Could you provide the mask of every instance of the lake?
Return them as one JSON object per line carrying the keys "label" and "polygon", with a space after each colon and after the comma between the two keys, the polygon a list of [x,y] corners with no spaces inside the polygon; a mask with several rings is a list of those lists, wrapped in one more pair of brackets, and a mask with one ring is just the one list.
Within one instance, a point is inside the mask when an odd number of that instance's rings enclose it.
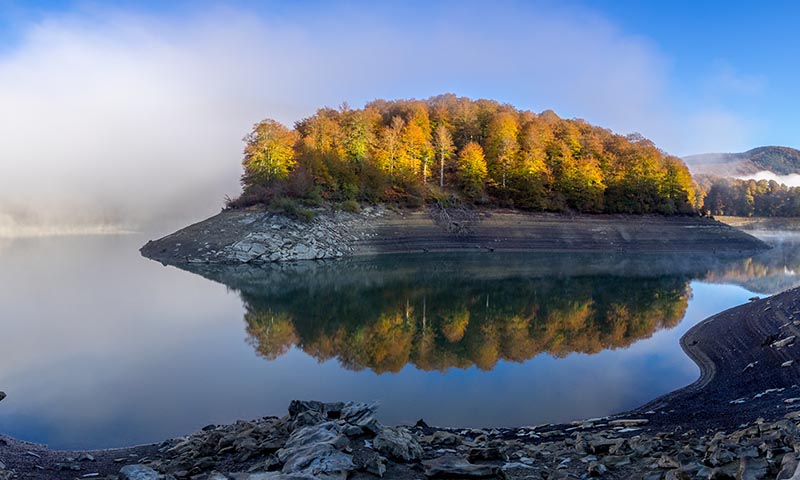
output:
{"label": "lake", "polygon": [[495,253],[419,255],[317,264],[215,267],[194,265],[189,272],[141,258],[137,249],[147,240],[141,235],[0,239],[0,353],[0,389],[9,395],[0,405],[0,433],[65,449],[114,447],[153,442],[191,432],[208,424],[284,414],[291,399],[380,401],[379,419],[388,424],[410,424],[421,418],[434,425],[481,427],[529,425],[601,416],[630,409],[695,380],[699,370],[679,348],[678,338],[695,323],[719,311],[798,284],[799,255],[795,236],[770,237],[780,247],[752,258],[724,259],[612,255],[504,254]]}

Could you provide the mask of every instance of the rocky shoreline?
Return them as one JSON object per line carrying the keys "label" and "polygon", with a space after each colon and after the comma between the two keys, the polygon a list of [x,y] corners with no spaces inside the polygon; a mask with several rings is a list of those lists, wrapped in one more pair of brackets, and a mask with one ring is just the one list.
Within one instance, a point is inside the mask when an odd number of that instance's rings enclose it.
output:
{"label": "rocky shoreline", "polygon": [[314,219],[305,221],[259,208],[226,211],[157,240],[149,241],[140,251],[145,256],[169,265],[263,263],[330,259],[392,253],[459,251],[569,252],[603,251],[608,252],[683,252],[722,253],[751,252],[768,248],[763,242],[735,228],[709,218],[684,216],[632,215],[606,215],[534,213],[500,209],[447,209],[434,207],[411,210],[398,210],[379,205],[362,207],[357,213],[334,210],[329,207],[314,209]]}
{"label": "rocky shoreline", "polygon": [[570,424],[490,429],[454,429],[429,427],[422,420],[413,426],[384,427],[375,417],[376,405],[352,403],[291,402],[288,415],[207,427],[191,435],[150,446],[90,452],[61,452],[0,436],[0,479],[53,479],[98,478],[130,480],[173,479],[238,480],[292,479],[455,478],[561,479],[594,477],[609,478],[680,479],[685,478],[800,479],[797,463],[800,448],[800,344],[800,289],[796,289],[727,310],[696,325],[682,339],[682,346],[702,369],[697,382],[625,414],[578,421]]}

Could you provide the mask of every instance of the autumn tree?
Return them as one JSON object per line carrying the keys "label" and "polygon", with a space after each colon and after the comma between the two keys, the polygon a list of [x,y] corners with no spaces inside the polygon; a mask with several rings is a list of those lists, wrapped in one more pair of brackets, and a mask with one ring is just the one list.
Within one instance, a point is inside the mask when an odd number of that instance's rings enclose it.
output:
{"label": "autumn tree", "polygon": [[404,157],[402,138],[405,122],[401,117],[396,115],[391,120],[390,124],[382,127],[380,138],[380,163],[384,171],[388,172],[390,176],[394,175],[396,167],[400,159]]}
{"label": "autumn tree", "polygon": [[484,153],[482,148],[477,142],[468,142],[462,149],[459,154],[458,175],[459,180],[466,195],[472,198],[478,198],[483,195],[485,188],[485,184],[488,173]]}
{"label": "autumn tree", "polygon": [[432,147],[429,138],[429,136],[420,124],[414,121],[409,121],[403,129],[402,140],[403,146],[408,155],[404,170],[412,176],[421,174],[422,183],[426,184],[428,173],[428,163],[432,153]]}
{"label": "autumn tree", "polygon": [[256,184],[265,184],[275,180],[287,178],[295,163],[294,145],[298,137],[296,132],[287,128],[283,124],[271,119],[265,119],[254,126],[252,131],[244,138],[245,144],[243,165],[244,169],[243,183],[247,185]]}
{"label": "autumn tree", "polygon": [[362,110],[350,110],[345,106],[342,114],[343,122],[343,144],[344,150],[348,158],[357,163],[362,162],[367,156],[373,136],[373,132],[370,127],[367,116],[366,111]]}
{"label": "autumn tree", "polygon": [[433,136],[433,144],[434,150],[439,160],[439,186],[444,187],[444,176],[445,164],[452,156],[455,150],[455,148],[451,134],[448,128],[443,125],[439,125],[435,130]]}
{"label": "autumn tree", "polygon": [[515,114],[510,112],[503,111],[494,116],[488,126],[486,151],[490,171],[495,182],[499,184],[504,190],[506,187],[508,174],[519,149],[519,146],[517,138],[519,134],[519,125]]}

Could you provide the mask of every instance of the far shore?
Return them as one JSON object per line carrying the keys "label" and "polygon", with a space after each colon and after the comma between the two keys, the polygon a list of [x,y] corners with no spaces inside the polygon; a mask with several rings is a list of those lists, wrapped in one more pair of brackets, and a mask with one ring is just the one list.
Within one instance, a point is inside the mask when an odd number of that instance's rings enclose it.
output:
{"label": "far shore", "polygon": [[800,217],[749,217],[727,216],[716,216],[715,218],[721,222],[736,228],[749,232],[755,231],[774,230],[800,232]]}

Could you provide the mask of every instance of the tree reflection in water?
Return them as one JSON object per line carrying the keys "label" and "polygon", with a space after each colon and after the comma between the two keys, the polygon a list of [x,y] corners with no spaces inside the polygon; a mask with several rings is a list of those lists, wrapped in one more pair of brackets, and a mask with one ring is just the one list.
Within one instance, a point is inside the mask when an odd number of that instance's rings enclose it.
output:
{"label": "tree reflection in water", "polygon": [[489,371],[501,360],[522,362],[544,352],[559,357],[575,352],[592,354],[607,349],[625,347],[662,329],[674,327],[683,318],[690,293],[687,279],[678,277],[634,278],[603,277],[513,279],[489,281],[463,278],[423,283],[398,281],[370,288],[308,293],[301,290],[278,296],[261,297],[243,293],[246,310],[245,319],[250,342],[265,359],[276,359],[295,345],[320,361],[336,358],[346,368],[356,370],[368,368],[378,373],[397,372],[409,363],[426,371],[476,367]]}
{"label": "tree reflection in water", "polygon": [[477,367],[489,371],[500,361],[523,362],[543,352],[560,358],[574,352],[592,354],[608,349],[623,348],[664,328],[673,328],[683,318],[691,293],[689,280],[707,275],[711,268],[722,268],[728,260],[702,258],[615,255],[441,254],[388,257],[317,264],[250,266],[191,266],[191,270],[238,290],[245,305],[248,340],[260,356],[273,361],[295,346],[320,361],[337,359],[343,367],[354,370],[370,369],[377,373],[398,372],[408,364],[424,370]]}

